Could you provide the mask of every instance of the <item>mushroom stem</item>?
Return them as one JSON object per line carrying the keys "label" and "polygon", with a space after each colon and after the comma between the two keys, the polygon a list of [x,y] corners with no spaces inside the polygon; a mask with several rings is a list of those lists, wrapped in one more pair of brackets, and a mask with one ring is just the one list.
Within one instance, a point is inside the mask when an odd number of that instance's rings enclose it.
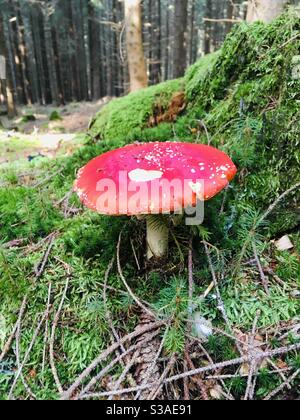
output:
{"label": "mushroom stem", "polygon": [[157,224],[156,221],[156,217],[152,215],[153,216],[147,216],[147,257],[149,261],[153,258],[161,258],[165,257],[168,251],[169,233],[169,227],[164,223],[160,223],[160,218],[157,218]]}

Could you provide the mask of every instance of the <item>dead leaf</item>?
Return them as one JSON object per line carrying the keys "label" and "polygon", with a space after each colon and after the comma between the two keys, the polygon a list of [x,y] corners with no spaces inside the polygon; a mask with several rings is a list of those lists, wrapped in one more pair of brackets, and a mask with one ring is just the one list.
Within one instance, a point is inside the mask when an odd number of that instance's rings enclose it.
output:
{"label": "dead leaf", "polygon": [[210,395],[213,399],[220,400],[222,399],[222,389],[220,385],[216,385],[211,389],[209,391]]}
{"label": "dead leaf", "polygon": [[288,364],[282,360],[281,359],[276,362],[276,366],[280,369],[284,369],[288,368]]}

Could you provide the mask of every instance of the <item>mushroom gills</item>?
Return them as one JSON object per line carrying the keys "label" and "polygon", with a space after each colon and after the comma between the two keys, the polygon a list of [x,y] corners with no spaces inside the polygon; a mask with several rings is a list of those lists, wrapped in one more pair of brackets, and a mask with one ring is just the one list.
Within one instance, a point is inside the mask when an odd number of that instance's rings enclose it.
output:
{"label": "mushroom gills", "polygon": [[147,222],[147,259],[150,260],[154,258],[163,258],[167,255],[168,251],[169,237],[169,228],[167,222],[163,220],[160,216],[148,215],[150,216],[146,216]]}

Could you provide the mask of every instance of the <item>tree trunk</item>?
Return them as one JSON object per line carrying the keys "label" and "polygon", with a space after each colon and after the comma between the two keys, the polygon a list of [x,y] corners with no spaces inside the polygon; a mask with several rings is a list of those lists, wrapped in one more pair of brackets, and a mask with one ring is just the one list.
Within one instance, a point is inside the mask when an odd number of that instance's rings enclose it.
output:
{"label": "tree trunk", "polygon": [[195,28],[195,2],[193,1],[192,0],[190,5],[189,24],[189,36],[188,43],[189,47],[188,62],[190,66],[193,62],[193,58],[194,44],[196,43]]}
{"label": "tree trunk", "polygon": [[[118,85],[118,69],[119,65],[118,56],[118,44],[117,31],[116,31],[113,26],[110,31],[111,56],[112,62],[112,90],[113,96],[119,96],[120,88]],[[117,26],[117,17],[116,19],[117,13],[117,0],[112,0],[111,9],[111,22]]]}
{"label": "tree trunk", "polygon": [[[211,52],[212,34],[212,26],[210,21],[206,21],[205,24],[204,44],[204,52],[205,54],[209,54]],[[212,18],[212,0],[206,0],[206,18]]]}
{"label": "tree trunk", "polygon": [[169,75],[169,61],[170,63],[169,56],[170,56],[169,52],[170,40],[169,23],[170,13],[169,6],[168,2],[162,10],[161,9],[162,15],[162,48],[163,54],[162,52],[163,62],[163,80],[167,80]]}
{"label": "tree trunk", "polygon": [[[234,5],[233,3],[229,1],[227,4],[227,12],[226,16],[228,20],[233,20],[234,16]],[[226,34],[227,34],[231,31],[233,24],[229,22],[227,22],[226,25]]]}
{"label": "tree trunk", "polygon": [[285,7],[289,0],[248,0],[248,6],[247,17],[246,19],[249,24],[256,21],[262,21],[268,23],[275,19],[283,12]]}
{"label": "tree trunk", "polygon": [[40,98],[40,88],[38,72],[37,67],[36,57],[34,45],[34,40],[32,31],[31,20],[31,13],[29,9],[22,7],[24,2],[20,2],[19,15],[20,25],[24,26],[24,40],[26,48],[25,59],[26,57],[26,69],[28,81],[28,88],[30,91],[33,103],[38,102]]}
{"label": "tree trunk", "polygon": [[[44,69],[44,47],[42,44],[41,33],[44,32],[40,30],[40,26],[41,16],[37,7],[32,7],[30,10],[31,14],[31,18],[30,25],[32,29],[33,44],[36,64],[37,75],[37,79],[39,87],[39,99],[41,104],[44,105],[50,102],[48,84],[48,72],[46,76]],[[47,65],[47,59],[46,61],[46,67]]]}
{"label": "tree trunk", "polygon": [[[152,16],[151,28],[150,32],[151,36],[150,55],[150,64],[149,69],[151,84],[158,84],[161,80],[161,0],[155,0],[151,8]],[[151,0],[149,2],[151,5]]]}
{"label": "tree trunk", "polygon": [[[104,53],[106,65],[106,92],[109,97],[112,97],[114,94],[114,88],[113,73],[112,69],[113,65],[112,55],[113,46],[111,42],[111,35],[112,27],[108,23],[105,27],[105,51]],[[111,22],[111,10],[112,0],[106,0],[105,5],[105,18],[107,22]]]}
{"label": "tree trunk", "polygon": [[175,0],[174,23],[174,54],[173,61],[174,59],[173,70],[173,77],[178,78],[183,76],[185,72],[187,61],[187,29],[188,7],[188,0]]}
{"label": "tree trunk", "polygon": [[100,82],[101,78],[100,73],[100,55],[99,53],[101,49],[100,42],[100,25],[98,21],[98,15],[97,10],[94,4],[90,0],[88,4],[89,10],[89,36],[90,56],[91,90],[91,96],[93,100],[99,99],[101,95],[101,89]]}
{"label": "tree trunk", "polygon": [[7,107],[8,117],[12,118],[16,115],[16,111],[15,100],[13,89],[13,85],[11,77],[11,69],[9,63],[7,48],[5,38],[4,27],[3,20],[0,14],[0,55],[5,58],[6,69],[5,74],[6,72],[6,78],[4,82],[5,85],[4,90]]}
{"label": "tree trunk", "polygon": [[144,53],[142,38],[142,28],[141,5],[141,0],[125,0],[125,10],[126,32],[126,38],[128,61],[130,77],[130,89],[132,92],[148,86],[147,70]]}
{"label": "tree trunk", "polygon": [[25,41],[25,28],[21,13],[21,8],[19,4],[17,4],[17,29],[19,36],[19,42],[20,56],[22,72],[24,84],[24,92],[26,104],[32,104],[32,91],[31,86],[29,81],[28,64],[28,50]]}
{"label": "tree trunk", "polygon": [[42,8],[44,19],[44,31],[45,43],[47,62],[47,66],[49,70],[49,84],[51,89],[51,93],[52,101],[55,105],[59,105],[60,101],[58,89],[58,85],[53,48],[52,32],[50,16],[50,6],[48,9],[46,5]]}
{"label": "tree trunk", "polygon": [[16,82],[15,90],[18,102],[19,104],[26,103],[25,88],[23,79],[22,66],[22,62],[20,50],[20,46],[19,31],[18,31],[15,2],[11,1],[9,5],[10,14],[9,15],[9,23],[8,25],[10,42],[12,54],[13,59],[12,60],[14,66],[15,72],[15,84]]}
{"label": "tree trunk", "polygon": [[73,10],[72,8],[73,18],[74,30],[76,46],[76,54],[78,74],[79,90],[79,101],[88,100],[87,70],[87,64],[86,59],[84,37],[84,33],[83,16],[86,12],[85,4],[82,3],[81,0],[75,0],[72,2]]}

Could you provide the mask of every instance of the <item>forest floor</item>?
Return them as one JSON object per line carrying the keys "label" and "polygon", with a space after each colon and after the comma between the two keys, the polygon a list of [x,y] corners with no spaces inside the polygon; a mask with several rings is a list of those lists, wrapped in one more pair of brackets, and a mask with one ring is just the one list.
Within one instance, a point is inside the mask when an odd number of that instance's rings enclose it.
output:
{"label": "forest floor", "polygon": [[[93,120],[85,138],[80,129],[57,134],[75,134],[82,146],[69,155],[60,151],[55,158],[18,161],[0,167],[0,399],[69,400],[117,398],[189,400],[208,399],[244,400],[300,399],[300,184],[299,161],[300,79],[292,79],[291,64],[300,47],[300,38],[295,42],[294,33],[299,30],[299,20],[287,15],[270,25],[237,26],[218,53],[202,59],[188,70],[184,79],[167,82],[109,102]],[[229,154],[239,171],[228,189],[206,203],[204,224],[199,226],[170,223],[170,246],[168,259],[150,264],[145,257],[145,223],[134,218],[102,216],[83,207],[72,190],[77,171],[94,157],[130,143],[171,141],[210,144]],[[181,101],[174,116],[174,105],[178,98],[184,98],[184,107]],[[66,127],[66,121],[57,120],[58,127]],[[71,118],[79,119],[80,111]]]}
{"label": "forest floor", "polygon": [[20,160],[31,160],[40,156],[45,157],[54,158],[62,154],[66,155],[70,155],[78,148],[82,145],[82,138],[81,134],[87,131],[91,119],[109,99],[104,98],[100,100],[92,102],[76,102],[57,108],[50,106],[42,106],[36,105],[19,108],[17,117],[12,120],[8,120],[5,116],[0,117],[0,165]]}

